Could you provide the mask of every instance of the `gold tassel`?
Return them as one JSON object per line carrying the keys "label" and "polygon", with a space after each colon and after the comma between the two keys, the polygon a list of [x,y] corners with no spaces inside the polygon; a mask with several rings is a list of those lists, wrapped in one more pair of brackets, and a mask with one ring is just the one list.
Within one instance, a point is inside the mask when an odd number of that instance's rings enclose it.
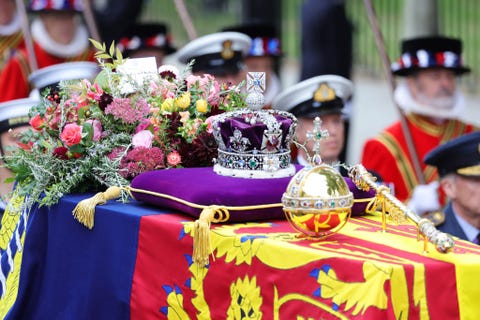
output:
{"label": "gold tassel", "polygon": [[75,219],[88,228],[92,229],[94,225],[94,217],[95,209],[96,205],[103,205],[109,200],[117,198],[120,196],[122,188],[117,186],[113,186],[108,188],[105,192],[100,192],[90,198],[80,201],[72,212]]}
{"label": "gold tassel", "polygon": [[203,267],[209,264],[209,256],[212,251],[211,249],[210,234],[210,226],[213,221],[215,223],[228,221],[229,217],[229,211],[224,207],[210,206],[203,209],[199,217],[194,224],[193,254],[193,261]]}

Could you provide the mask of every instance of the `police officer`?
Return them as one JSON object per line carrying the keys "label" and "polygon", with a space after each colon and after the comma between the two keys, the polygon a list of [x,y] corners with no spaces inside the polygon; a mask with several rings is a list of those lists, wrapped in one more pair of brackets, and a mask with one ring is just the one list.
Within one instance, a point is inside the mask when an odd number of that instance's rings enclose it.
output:
{"label": "police officer", "polygon": [[465,240],[479,244],[480,236],[480,132],[474,132],[449,141],[439,146],[428,153],[425,157],[424,162],[428,165],[436,167],[438,171],[440,179],[440,186],[447,196],[449,201],[445,209],[445,221],[436,227],[438,229]]}

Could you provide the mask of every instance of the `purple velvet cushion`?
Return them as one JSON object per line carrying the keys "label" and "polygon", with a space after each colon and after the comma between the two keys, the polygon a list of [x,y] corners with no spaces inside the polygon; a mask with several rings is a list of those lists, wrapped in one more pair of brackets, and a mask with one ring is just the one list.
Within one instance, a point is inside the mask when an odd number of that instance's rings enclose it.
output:
{"label": "purple velvet cushion", "polygon": [[[222,176],[215,173],[211,167],[204,167],[200,168],[181,168],[146,172],[135,177],[131,183],[132,188],[171,196],[194,204],[206,206],[213,205],[233,207],[273,204],[280,204],[273,208],[241,210],[229,210],[230,216],[229,222],[253,221],[285,218],[281,203],[281,199],[292,177],[265,179],[247,179]],[[179,211],[198,218],[202,210],[177,201],[158,196],[132,190],[132,194],[136,200],[142,201],[150,204]],[[375,197],[374,190],[367,192],[359,190],[349,178],[344,178],[353,194],[355,200]],[[362,215],[368,203],[356,201],[352,209],[352,215]],[[303,167],[296,166],[297,172]]]}
{"label": "purple velvet cushion", "polygon": [[[370,200],[374,197],[376,193],[375,190],[371,189],[368,191],[363,191],[357,188],[355,184],[350,178],[346,177],[344,177],[345,181],[346,181],[349,188],[353,195],[355,201],[353,206],[352,209],[352,215],[355,216],[363,215],[368,204]],[[366,200],[367,201],[362,201],[362,200]]]}
{"label": "purple velvet cushion", "polygon": [[[185,168],[162,170],[147,172],[136,176],[131,183],[131,187],[169,195],[195,204],[208,206],[215,205],[232,207],[271,204],[281,204],[281,198],[286,189],[291,177],[268,179],[244,179],[218,175],[214,172],[212,167],[204,167],[200,168]],[[284,218],[282,205],[274,208],[245,210],[240,211],[234,210],[229,210],[230,216],[229,222],[249,221]],[[196,217],[200,215],[202,209],[194,208],[174,200],[138,192],[132,192],[134,199],[162,207],[174,209]]]}

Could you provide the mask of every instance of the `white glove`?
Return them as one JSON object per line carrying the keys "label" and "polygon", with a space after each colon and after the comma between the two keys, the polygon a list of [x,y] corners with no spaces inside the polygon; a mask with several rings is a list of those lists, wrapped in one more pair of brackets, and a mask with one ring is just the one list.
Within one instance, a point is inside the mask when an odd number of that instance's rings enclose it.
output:
{"label": "white glove", "polygon": [[432,183],[419,185],[415,187],[410,200],[407,205],[408,208],[417,214],[421,216],[428,212],[436,211],[441,209],[438,194],[439,182],[434,180]]}

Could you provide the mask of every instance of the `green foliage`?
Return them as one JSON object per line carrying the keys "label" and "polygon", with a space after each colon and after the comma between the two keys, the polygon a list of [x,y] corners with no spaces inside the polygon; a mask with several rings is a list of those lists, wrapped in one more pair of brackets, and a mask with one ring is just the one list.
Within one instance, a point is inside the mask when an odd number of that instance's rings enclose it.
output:
{"label": "green foliage", "polygon": [[114,40],[107,51],[106,45],[105,43],[101,43],[95,40],[96,39],[88,38],[97,51],[94,56],[98,60],[107,68],[114,70],[119,65],[123,64],[124,62],[123,56],[119,48],[116,48]]}

